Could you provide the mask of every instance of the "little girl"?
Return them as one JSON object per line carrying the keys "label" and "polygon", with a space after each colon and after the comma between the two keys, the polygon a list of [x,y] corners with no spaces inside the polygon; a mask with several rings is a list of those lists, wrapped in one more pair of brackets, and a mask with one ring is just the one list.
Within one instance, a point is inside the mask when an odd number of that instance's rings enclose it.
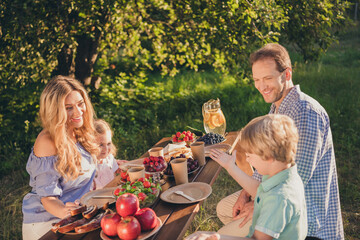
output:
{"label": "little girl", "polygon": [[123,160],[115,160],[114,156],[117,150],[115,146],[112,142],[113,133],[108,123],[102,119],[98,119],[94,121],[96,133],[96,140],[99,145],[100,149],[100,153],[97,157],[97,162],[96,173],[93,184],[93,190],[97,189],[101,189],[114,179],[115,173],[118,169],[118,164],[119,165],[127,161]]}

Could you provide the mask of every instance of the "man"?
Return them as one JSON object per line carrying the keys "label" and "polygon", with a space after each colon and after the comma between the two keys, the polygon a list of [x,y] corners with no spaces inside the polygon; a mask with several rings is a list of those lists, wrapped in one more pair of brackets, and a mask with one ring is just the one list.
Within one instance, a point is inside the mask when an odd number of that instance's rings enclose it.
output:
{"label": "man", "polygon": [[[341,213],[335,158],[329,118],[324,108],[315,100],[301,91],[299,85],[294,86],[292,79],[292,70],[290,58],[286,49],[280,45],[271,43],[266,45],[251,55],[250,60],[255,86],[262,95],[266,103],[272,103],[269,114],[285,114],[294,120],[299,132],[299,142],[297,146],[296,162],[298,166],[298,171],[304,183],[308,221],[308,228],[307,239],[344,239],[344,236]],[[217,206],[218,217],[226,224],[218,233],[229,233],[229,226],[239,226],[240,230],[247,232],[252,217],[254,204],[246,191],[240,191],[223,199]],[[261,182],[261,176],[255,171],[253,177]]]}

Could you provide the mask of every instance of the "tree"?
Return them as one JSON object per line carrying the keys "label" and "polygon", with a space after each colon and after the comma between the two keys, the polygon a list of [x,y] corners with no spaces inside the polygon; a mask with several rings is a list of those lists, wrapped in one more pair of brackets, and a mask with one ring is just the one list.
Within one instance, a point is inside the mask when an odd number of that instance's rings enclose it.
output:
{"label": "tree", "polygon": [[44,85],[53,74],[72,75],[85,84],[98,87],[101,79],[106,78],[109,92],[102,91],[115,104],[120,101],[135,101],[137,96],[127,97],[128,89],[146,91],[150,88],[145,87],[146,74],[152,71],[159,71],[163,74],[175,75],[181,68],[196,69],[210,67],[220,71],[235,71],[238,75],[245,76],[250,52],[268,42],[286,41],[295,45],[307,60],[316,58],[334,39],[331,29],[337,28],[346,22],[344,15],[347,3],[336,0],[303,1],[287,0],[95,0],[2,0],[0,4],[0,134],[0,143],[6,142],[5,147],[0,149],[0,155],[7,156],[6,149],[10,152],[16,145],[28,149],[38,124],[35,122],[40,94]]}
{"label": "tree", "polygon": [[282,37],[284,41],[294,44],[296,49],[301,53],[305,61],[317,60],[321,54],[327,50],[332,43],[336,40],[334,32],[346,24],[348,21],[345,10],[350,6],[348,1],[330,0],[320,0],[322,1],[314,0],[305,1],[289,0],[279,0],[277,3],[286,9],[285,13],[288,18],[288,20],[284,26]]}
{"label": "tree", "polygon": [[[260,1],[236,0],[221,1],[217,0],[189,0],[181,1],[159,0],[103,0],[75,1],[67,0],[61,1],[49,0],[5,0],[0,5],[2,9],[0,17],[2,37],[0,41],[3,60],[16,51],[16,56],[11,57],[16,64],[25,65],[36,65],[42,62],[35,72],[43,72],[44,63],[52,74],[73,75],[85,84],[90,84],[92,76],[94,82],[99,79],[93,75],[94,65],[100,52],[106,49],[112,49],[122,58],[132,59],[135,67],[132,72],[142,69],[159,69],[165,74],[176,74],[179,67],[185,66],[196,70],[200,66],[205,64],[222,70],[235,68],[247,60],[248,55],[254,48],[271,41],[278,41],[280,36],[291,43],[295,43],[306,59],[316,58],[320,52],[325,50],[334,39],[329,31],[330,27],[341,25],[344,21],[344,10],[347,4],[336,0],[307,1],[279,0]],[[1,65],[8,67],[5,62]]]}

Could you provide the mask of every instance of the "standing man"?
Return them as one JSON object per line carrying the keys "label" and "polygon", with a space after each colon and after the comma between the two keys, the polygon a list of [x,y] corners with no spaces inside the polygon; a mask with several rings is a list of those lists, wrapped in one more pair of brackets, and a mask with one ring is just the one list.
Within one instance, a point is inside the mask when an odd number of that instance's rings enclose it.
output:
{"label": "standing man", "polygon": [[[304,184],[307,208],[308,226],[307,239],[344,239],[344,235],[341,212],[334,150],[329,118],[324,108],[314,99],[302,92],[299,85],[294,85],[292,81],[292,69],[290,57],[286,49],[278,44],[271,43],[266,45],[251,55],[250,59],[255,87],[260,92],[267,103],[272,103],[269,114],[283,114],[293,118],[298,129],[299,139],[297,147],[296,162],[298,166],[298,172]],[[236,226],[244,232],[248,231],[253,212],[254,204],[247,192],[239,191],[221,200],[216,208],[218,216],[225,225],[218,233],[229,234]],[[255,171],[253,177],[261,182],[261,176]]]}

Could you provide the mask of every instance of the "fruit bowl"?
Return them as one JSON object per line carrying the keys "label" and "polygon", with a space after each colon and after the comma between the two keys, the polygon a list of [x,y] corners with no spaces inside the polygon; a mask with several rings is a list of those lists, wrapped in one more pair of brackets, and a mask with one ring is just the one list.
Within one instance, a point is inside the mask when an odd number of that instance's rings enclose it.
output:
{"label": "fruit bowl", "polygon": [[196,141],[196,135],[193,133],[189,131],[185,131],[181,132],[177,132],[176,134],[172,135],[172,143],[175,144],[182,144],[184,141],[188,147],[189,146],[194,142]]}
{"label": "fruit bowl", "polygon": [[205,146],[213,145],[214,144],[218,144],[224,142],[226,140],[225,137],[219,134],[210,132],[197,139],[196,141],[203,141],[205,144]]}
{"label": "fruit bowl", "polygon": [[145,168],[145,172],[151,173],[160,172],[164,171],[167,167],[167,164],[163,157],[161,156],[157,157],[151,156],[149,157],[144,159],[143,164]]}
{"label": "fruit bowl", "polygon": [[[200,167],[198,161],[199,160],[194,160],[194,159],[190,157],[191,158],[187,158],[188,174],[189,175],[197,171]],[[168,164],[168,166],[166,170],[163,172],[164,176],[169,177],[174,177],[174,173],[173,175],[171,164]],[[172,159],[170,161],[177,158],[185,158],[185,156],[180,155],[174,158],[173,156]]]}

